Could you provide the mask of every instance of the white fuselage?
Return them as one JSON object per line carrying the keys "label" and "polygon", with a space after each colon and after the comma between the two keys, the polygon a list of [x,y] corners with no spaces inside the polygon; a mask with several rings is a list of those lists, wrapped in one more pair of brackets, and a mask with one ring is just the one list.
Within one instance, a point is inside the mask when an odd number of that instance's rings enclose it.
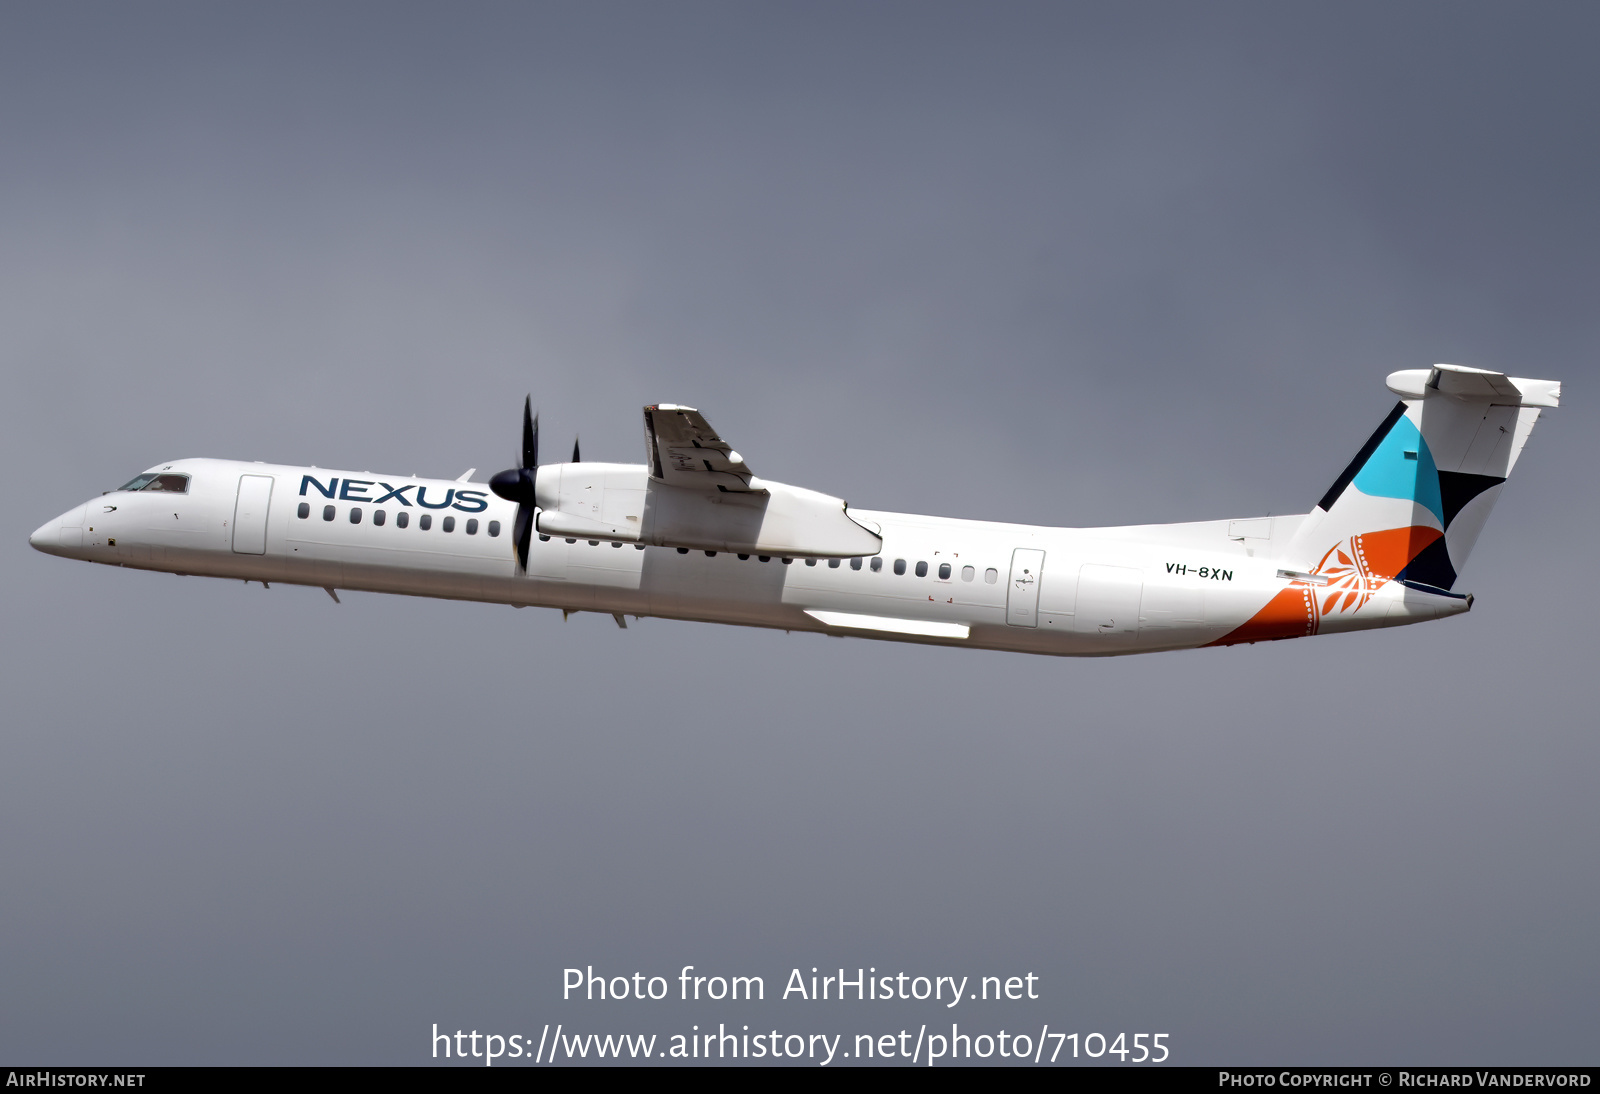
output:
{"label": "white fuselage", "polygon": [[[475,483],[195,458],[154,468],[190,476],[187,493],[112,491],[39,528],[31,542],[47,553],[128,567],[197,575],[605,613],[620,617],[660,617],[1056,655],[1103,655],[1202,646],[1224,640],[1294,581],[1275,552],[1303,517],[1090,529],[1015,525],[850,509],[852,518],[882,534],[882,553],[868,559],[790,559],[535,535],[525,575],[517,570],[513,540],[516,507]],[[1376,588],[1360,610],[1327,620],[1321,630],[1348,630],[1413,622],[1465,610],[1466,601],[1418,594],[1391,580]]]}

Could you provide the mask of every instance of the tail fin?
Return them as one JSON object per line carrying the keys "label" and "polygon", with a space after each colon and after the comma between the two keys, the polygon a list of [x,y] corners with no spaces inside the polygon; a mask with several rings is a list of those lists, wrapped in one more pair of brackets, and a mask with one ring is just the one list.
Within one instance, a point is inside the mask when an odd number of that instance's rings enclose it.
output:
{"label": "tail fin", "polygon": [[1432,369],[1395,372],[1387,378],[1387,386],[1402,398],[1298,529],[1285,554],[1313,572],[1356,570],[1365,577],[1401,580],[1445,590],[1451,589],[1543,408],[1559,406],[1560,382],[1507,377],[1503,373],[1439,364]]}

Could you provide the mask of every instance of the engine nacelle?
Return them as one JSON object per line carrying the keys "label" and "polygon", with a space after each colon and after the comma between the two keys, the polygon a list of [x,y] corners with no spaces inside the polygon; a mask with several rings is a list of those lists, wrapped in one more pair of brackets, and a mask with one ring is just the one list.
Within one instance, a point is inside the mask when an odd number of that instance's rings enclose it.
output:
{"label": "engine nacelle", "polygon": [[540,511],[535,525],[541,534],[571,538],[598,539],[680,548],[807,558],[870,556],[881,550],[881,537],[850,517],[844,500],[784,484],[752,478],[749,491],[709,492],[668,485],[650,478],[646,466],[596,463],[546,465],[538,469],[535,494]]}

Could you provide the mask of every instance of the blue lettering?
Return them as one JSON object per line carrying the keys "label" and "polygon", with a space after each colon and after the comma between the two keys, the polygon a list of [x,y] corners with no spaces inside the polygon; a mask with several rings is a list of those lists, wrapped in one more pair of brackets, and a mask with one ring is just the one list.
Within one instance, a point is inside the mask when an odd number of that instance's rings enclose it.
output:
{"label": "blue lettering", "polygon": [[381,504],[392,499],[397,501],[402,505],[408,506],[412,503],[404,497],[405,491],[415,488],[416,484],[407,484],[397,488],[392,486],[386,482],[379,482],[379,485],[390,492],[376,499],[374,504]]}
{"label": "blue lettering", "polygon": [[444,501],[437,504],[430,503],[425,500],[426,486],[418,486],[417,505],[431,509],[442,509],[450,506],[455,492],[453,488],[447,489]]}
{"label": "blue lettering", "polygon": [[339,494],[340,500],[370,501],[365,492],[365,488],[373,484],[372,482],[363,480],[345,480]]}
{"label": "blue lettering", "polygon": [[335,492],[339,482],[337,478],[331,479],[329,485],[325,487],[314,477],[305,474],[302,479],[302,483],[299,493],[301,497],[306,495],[308,485],[313,486],[325,497],[331,499],[335,497]]}
{"label": "blue lettering", "polygon": [[457,500],[454,508],[463,512],[475,513],[484,511],[488,508],[485,492],[463,490],[455,492]]}

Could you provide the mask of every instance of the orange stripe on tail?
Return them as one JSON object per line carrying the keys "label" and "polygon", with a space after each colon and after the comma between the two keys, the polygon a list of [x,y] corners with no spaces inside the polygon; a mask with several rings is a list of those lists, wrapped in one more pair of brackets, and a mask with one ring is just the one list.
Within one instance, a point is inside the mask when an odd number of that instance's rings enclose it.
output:
{"label": "orange stripe on tail", "polygon": [[[1361,608],[1375,593],[1443,534],[1438,529],[1426,526],[1411,526],[1360,534],[1330,549],[1313,572],[1330,578],[1327,587],[1297,582],[1279,591],[1272,599],[1244,624],[1208,645],[1218,646],[1308,636],[1318,632],[1322,616]],[[1317,597],[1327,589],[1326,604],[1319,604]]]}

